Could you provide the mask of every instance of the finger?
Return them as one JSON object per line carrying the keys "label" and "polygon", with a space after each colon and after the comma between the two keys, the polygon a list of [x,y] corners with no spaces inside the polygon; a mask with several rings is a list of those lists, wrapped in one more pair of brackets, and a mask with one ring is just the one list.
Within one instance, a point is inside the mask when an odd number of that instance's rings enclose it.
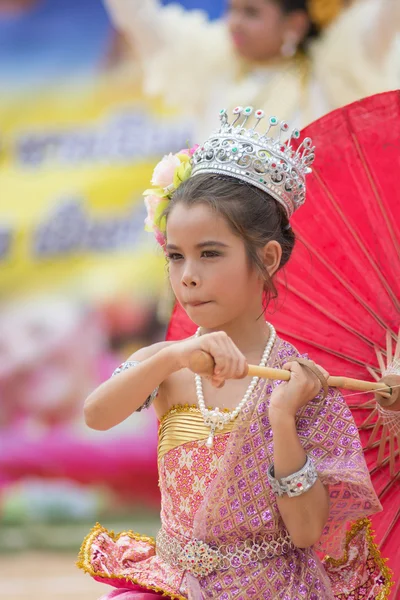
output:
{"label": "finger", "polygon": [[239,360],[237,371],[237,379],[241,379],[245,378],[248,374],[248,364],[246,359],[243,355]]}
{"label": "finger", "polygon": [[227,379],[231,379],[236,378],[237,368],[238,358],[234,355],[230,355],[228,360],[227,361],[226,369],[224,373],[225,378]]}
{"label": "finger", "polygon": [[234,368],[234,372],[232,373],[232,377],[238,379],[242,379],[248,375],[248,364],[246,359],[244,355],[235,347]]}
{"label": "finger", "polygon": [[226,379],[231,377],[234,359],[231,352],[228,344],[221,342],[220,347],[221,356],[220,361],[216,368],[214,372],[216,376]]}
{"label": "finger", "polygon": [[231,362],[230,361],[229,348],[229,337],[222,335],[217,335],[213,341],[215,347],[215,351],[218,355],[219,363],[220,364],[216,365],[215,373],[219,375],[224,375],[227,368],[227,363]]}
{"label": "finger", "polygon": [[316,368],[323,374],[326,379],[328,379],[330,375],[328,371],[325,368],[318,364],[314,363]]}
{"label": "finger", "polygon": [[325,368],[311,360],[309,360],[312,366],[319,370],[326,379],[329,377],[329,373]]}
{"label": "finger", "polygon": [[238,362],[242,355],[230,338],[226,338],[221,340],[221,346],[223,347],[225,354],[225,367],[219,374],[226,379],[233,378],[237,378]]}
{"label": "finger", "polygon": [[230,358],[227,354],[226,349],[224,345],[220,339],[216,339],[212,345],[211,352],[214,358],[215,364],[214,372],[214,376],[224,378],[226,378],[226,373],[229,366]]}
{"label": "finger", "polygon": [[290,371],[292,373],[292,377],[298,377],[304,375],[304,371],[305,371],[299,363],[295,362],[291,362],[289,361],[283,365],[283,369]]}
{"label": "finger", "polygon": [[319,392],[321,388],[321,383],[318,377],[308,368],[295,361],[285,363],[284,368],[290,371],[291,375],[290,380],[286,383],[290,386],[301,386],[299,387],[305,391],[310,398],[315,397]]}
{"label": "finger", "polygon": [[225,384],[225,380],[220,378],[221,377],[212,377],[210,381],[211,381],[212,386],[218,388],[222,388]]}
{"label": "finger", "polygon": [[294,372],[302,372],[303,370],[302,366],[297,362],[293,361],[288,361],[283,365],[283,369],[288,370]]}
{"label": "finger", "polygon": [[229,357],[229,367],[226,374],[228,378],[236,378],[237,374],[238,364],[241,354],[235,344],[228,338],[227,342],[226,350]]}
{"label": "finger", "polygon": [[234,371],[233,369],[232,377],[236,379],[240,379],[242,375],[243,371],[242,358],[239,356],[235,358],[234,363]]}
{"label": "finger", "polygon": [[287,362],[281,367],[285,370],[289,370],[290,372],[292,365],[296,364],[292,362]]}
{"label": "finger", "polygon": [[[303,375],[307,380],[312,381],[317,380],[321,386],[320,380],[312,371],[306,367],[294,361],[293,362],[289,361],[283,365],[283,368],[290,371],[295,374],[300,376]],[[313,362],[315,361],[310,361],[314,367],[319,370],[326,379],[328,379],[330,375],[328,371],[326,371],[323,367]]]}

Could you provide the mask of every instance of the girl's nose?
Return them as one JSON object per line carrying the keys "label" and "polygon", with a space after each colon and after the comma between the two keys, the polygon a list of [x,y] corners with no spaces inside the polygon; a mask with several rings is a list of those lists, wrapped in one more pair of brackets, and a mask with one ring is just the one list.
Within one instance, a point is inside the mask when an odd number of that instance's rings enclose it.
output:
{"label": "girl's nose", "polygon": [[240,32],[240,31],[242,27],[242,21],[241,16],[238,10],[234,10],[232,9],[229,13],[226,20],[229,29],[231,33],[235,33]]}
{"label": "girl's nose", "polygon": [[185,271],[182,277],[182,284],[186,287],[197,287],[199,284],[199,280],[197,276],[192,273]]}

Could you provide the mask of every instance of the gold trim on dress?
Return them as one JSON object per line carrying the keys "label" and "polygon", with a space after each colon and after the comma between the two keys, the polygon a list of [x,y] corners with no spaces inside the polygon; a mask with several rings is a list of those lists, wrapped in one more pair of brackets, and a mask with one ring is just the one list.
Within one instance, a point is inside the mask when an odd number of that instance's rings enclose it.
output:
{"label": "gold trim on dress", "polygon": [[364,518],[355,522],[347,533],[346,535],[344,552],[342,557],[338,559],[328,556],[325,557],[323,562],[334,567],[339,567],[345,565],[349,559],[349,547],[351,542],[361,530],[365,529],[365,535],[367,540],[369,553],[371,554],[381,571],[385,581],[384,588],[374,600],[388,600],[392,586],[394,585],[392,570],[387,565],[387,559],[383,558],[379,549],[374,540],[375,536],[373,531],[371,522],[369,518]]}
{"label": "gold trim on dress", "polygon": [[136,541],[140,541],[148,543],[155,548],[155,539],[151,537],[138,534],[130,530],[121,532],[117,535],[113,531],[109,531],[98,523],[96,524],[84,539],[80,549],[76,566],[93,577],[97,577],[105,580],[110,579],[122,579],[130,582],[143,588],[158,592],[172,600],[188,600],[183,596],[175,594],[157,586],[148,585],[127,574],[125,575],[109,574],[99,571],[94,570],[91,563],[91,547],[95,540],[101,533],[105,533],[111,538],[113,542],[117,542],[120,537],[127,536]]}
{"label": "gold trim on dress", "polygon": [[[210,428],[204,424],[204,420],[198,407],[194,405],[175,405],[161,418],[158,436],[158,461],[171,450],[176,448],[181,445],[195,441],[199,441],[208,438],[210,434]],[[235,423],[231,421],[225,425],[223,429],[219,430],[216,436],[221,435],[225,435],[231,432]]]}
{"label": "gold trim on dress", "polygon": [[[171,414],[174,414],[178,412],[185,412],[190,413],[194,412],[195,413],[199,413],[200,411],[197,405],[193,404],[191,405],[187,404],[181,405],[183,404],[178,404],[174,405],[162,416],[160,420],[160,424],[162,424],[165,419]],[[229,412],[229,410],[225,408],[220,409],[221,412]],[[213,408],[209,408],[210,411]]]}

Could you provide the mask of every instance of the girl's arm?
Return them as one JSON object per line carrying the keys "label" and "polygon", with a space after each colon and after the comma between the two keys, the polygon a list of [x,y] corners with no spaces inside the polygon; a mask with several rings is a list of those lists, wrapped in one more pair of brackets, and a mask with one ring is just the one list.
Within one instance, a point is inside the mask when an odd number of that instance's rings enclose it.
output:
{"label": "girl's arm", "polygon": [[[273,435],[274,447],[274,477],[279,480],[294,475],[304,467],[307,457],[296,429],[296,415],[317,395],[321,384],[319,380],[310,370],[296,362],[288,362],[282,367],[291,371],[291,377],[289,383],[283,383],[276,387],[271,396],[269,408],[269,419]],[[318,478],[311,488],[298,495],[291,497],[287,495],[276,496],[277,505],[282,518],[293,542],[297,547],[304,548],[314,545],[320,538],[329,515],[329,498],[328,491]],[[329,373],[319,365],[318,370],[328,379]]]}
{"label": "girl's arm", "polygon": [[[175,4],[163,7],[158,0],[103,0],[117,29],[122,31],[133,48],[135,58],[140,65],[143,79],[143,86],[145,93],[151,96],[161,96],[166,102],[195,114],[197,110],[204,110],[203,104],[209,100],[210,86],[229,67],[231,56],[231,47],[225,25],[221,20],[209,22],[205,12],[198,10],[184,10],[182,6]],[[197,94],[192,94],[195,87]]]}
{"label": "girl's arm", "polygon": [[[122,372],[103,383],[85,400],[84,411],[86,424],[93,429],[100,430],[108,430],[123,421],[142,406],[150,394],[171,375],[175,372],[185,368],[190,368],[190,360],[194,351],[202,350],[209,353],[214,359],[218,375],[214,375],[210,380],[215,387],[220,387],[225,379],[246,377],[247,371],[247,364],[246,360],[229,337],[223,332],[217,332],[177,342],[162,342],[138,351],[131,356],[128,360],[139,361],[137,365]],[[161,407],[165,400],[163,387],[161,385],[157,399]]]}
{"label": "girl's arm", "polygon": [[158,0],[104,0],[107,9],[117,29],[126,34],[131,44],[137,53],[138,57],[144,60],[146,56],[149,58],[155,53],[159,52],[163,45],[163,27],[162,6]]}
{"label": "girl's arm", "polygon": [[[308,491],[297,497],[281,496],[276,498],[279,511],[292,540],[295,545],[301,548],[310,547],[318,541],[328,518],[329,510],[329,497],[327,489],[318,478],[316,482]],[[273,433],[274,443],[274,475],[278,479],[292,475],[301,469],[306,461],[306,454],[302,446],[296,430],[296,424],[295,417],[288,414],[280,413],[276,415],[270,414],[270,421]]]}
{"label": "girl's arm", "polygon": [[167,351],[171,343],[163,342],[140,350],[132,355],[128,360],[139,361],[139,364],[122,372],[104,382],[89,395],[84,404],[85,423],[91,428],[97,430],[108,430],[123,421],[142,406],[150,394],[171,374],[179,368],[174,353]]}
{"label": "girl's arm", "polygon": [[376,18],[370,22],[364,32],[362,43],[363,43],[370,58],[376,65],[380,65],[384,63],[394,43],[396,37],[400,32],[400,4],[399,0],[380,0],[377,4],[377,11]]}

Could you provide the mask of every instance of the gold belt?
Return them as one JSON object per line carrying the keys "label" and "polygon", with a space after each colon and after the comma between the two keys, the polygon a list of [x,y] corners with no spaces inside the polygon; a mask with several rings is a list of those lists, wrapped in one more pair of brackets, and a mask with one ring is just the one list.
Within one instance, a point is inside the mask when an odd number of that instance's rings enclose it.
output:
{"label": "gold belt", "polygon": [[277,556],[288,553],[295,548],[287,531],[281,533],[255,537],[248,540],[240,540],[234,543],[222,544],[215,546],[197,539],[182,542],[176,537],[161,528],[156,537],[156,554],[163,560],[172,566],[178,566],[183,570],[191,572],[196,576],[204,577],[216,570],[224,570],[248,565],[252,562],[259,562],[265,559],[271,559]]}

